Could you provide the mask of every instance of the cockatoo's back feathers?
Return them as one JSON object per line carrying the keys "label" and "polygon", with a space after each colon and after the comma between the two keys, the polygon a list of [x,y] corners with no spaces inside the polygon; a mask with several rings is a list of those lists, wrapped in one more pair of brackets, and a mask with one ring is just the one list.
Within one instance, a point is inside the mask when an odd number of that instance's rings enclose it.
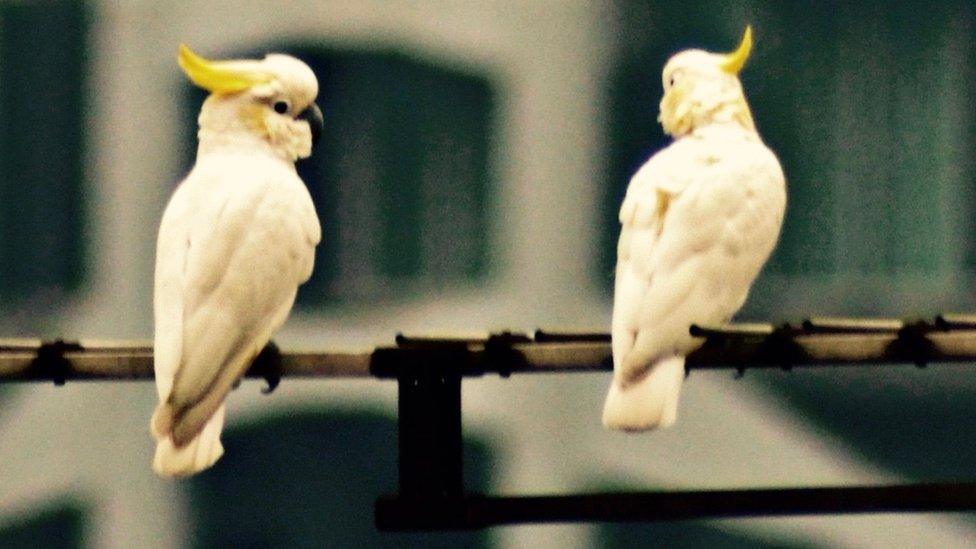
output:
{"label": "cockatoo's back feathers", "polygon": [[[298,285],[309,278],[321,231],[308,192],[291,165],[275,159],[253,158],[245,154],[210,154],[201,159],[174,196],[166,213],[181,216],[180,220],[163,220],[161,231],[157,265],[182,265],[181,270],[157,270],[158,325],[168,324],[168,317],[180,311],[180,319],[172,327],[181,331],[179,337],[170,339],[166,332],[157,332],[157,346],[179,343],[179,349],[160,348],[160,357],[172,356],[176,364],[160,364],[156,375],[170,373],[169,386],[152,420],[154,436],[168,439],[170,454],[179,455],[189,464],[201,461],[197,450],[180,450],[198,436],[216,415],[229,391],[274,333],[283,323],[293,303]],[[220,444],[205,443],[217,452]],[[169,301],[180,300],[178,308]]]}
{"label": "cockatoo's back feathers", "polygon": [[[272,334],[284,321],[293,302],[298,284],[308,279],[314,247],[320,234],[317,222],[310,228],[307,191],[294,174],[282,170],[284,185],[273,177],[242,176],[232,183],[234,192],[220,193],[222,202],[199,208],[198,223],[184,250],[183,333],[183,350],[170,393],[160,411],[160,425],[169,425],[177,448],[197,434]],[[206,168],[191,175],[190,183],[204,187],[220,185],[224,178],[209,177]]]}
{"label": "cockatoo's back feathers", "polygon": [[[675,385],[675,399],[682,379],[672,382],[672,376],[651,376],[647,373],[660,368],[657,362],[689,353],[699,343],[688,334],[690,324],[725,322],[743,305],[751,283],[774,247],[785,206],[785,182],[777,160],[754,133],[737,127],[707,128],[684,138],[657,153],[634,175],[621,209],[612,334],[616,379],[605,409],[605,423],[624,429],[643,429],[658,425],[658,420],[649,421],[651,410],[634,410],[620,404],[629,392],[632,403],[644,399],[653,409],[662,384]],[[662,377],[657,386],[650,378]]]}
{"label": "cockatoo's back feathers", "polygon": [[152,416],[150,424],[153,437],[158,441],[162,440],[168,437],[172,430],[174,416],[172,406],[166,403],[158,405]]}
{"label": "cockatoo's back feathers", "polygon": [[[622,226],[615,293],[615,319],[635,332],[642,326],[661,326],[676,318],[673,307],[689,306],[703,317],[699,322],[716,321],[727,318],[742,304],[752,279],[761,267],[775,243],[785,203],[785,183],[777,159],[755,136],[738,129],[716,129],[699,139],[694,135],[676,142],[655,155],[634,177],[622,208]],[[693,339],[688,336],[679,338],[679,350],[687,351]],[[685,303],[693,295],[704,302]],[[714,147],[716,139],[725,143],[724,147]],[[624,358],[630,349],[621,349]]]}

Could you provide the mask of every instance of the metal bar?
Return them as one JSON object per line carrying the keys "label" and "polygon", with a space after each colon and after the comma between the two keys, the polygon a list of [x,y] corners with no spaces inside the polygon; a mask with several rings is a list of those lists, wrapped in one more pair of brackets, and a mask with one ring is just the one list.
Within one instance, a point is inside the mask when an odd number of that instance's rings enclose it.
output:
{"label": "metal bar", "polygon": [[733,337],[764,336],[772,335],[776,330],[776,326],[766,323],[739,323],[733,324],[714,326],[706,326],[692,325],[689,332],[696,337],[709,338],[722,337],[720,338]]}
{"label": "metal bar", "polygon": [[[66,380],[153,380],[153,358],[152,347],[142,342],[91,342],[83,340],[77,344],[81,349],[63,352],[60,356],[67,361],[66,369],[62,372]],[[282,354],[280,366],[283,375],[290,377],[369,377],[372,352],[328,352],[324,353],[294,352]],[[0,382],[54,381],[51,369],[38,354],[45,344],[39,340],[0,340]],[[247,377],[260,378],[266,375],[260,372],[249,372]]]}
{"label": "metal bar", "polygon": [[806,332],[811,333],[883,333],[897,332],[905,326],[905,322],[897,319],[855,319],[828,317],[814,317],[803,322],[803,327]]}
{"label": "metal bar", "polygon": [[374,518],[380,530],[400,530],[471,529],[502,525],[565,522],[643,522],[725,518],[873,513],[917,512],[959,512],[976,510],[976,482],[879,486],[791,488],[588,494],[584,495],[498,497],[469,496],[448,501],[428,502],[391,497],[378,499]]}
{"label": "metal bar", "polygon": [[942,313],[936,319],[936,325],[944,329],[976,329],[976,314],[962,314]]}
{"label": "metal bar", "polygon": [[[896,345],[905,338],[897,333],[835,334],[799,335],[774,344],[777,340],[773,336],[763,337],[721,338],[708,342],[687,357],[687,368],[691,370],[704,369],[742,369],[798,367],[824,367],[916,363],[920,352],[925,363],[945,363],[976,362],[976,329],[963,331],[933,332],[924,336],[926,341],[931,343],[932,349],[918,349]],[[504,367],[514,373],[612,370],[612,361],[610,344],[569,342],[571,343],[534,343],[512,345],[517,359]]]}
{"label": "metal bar", "polygon": [[539,329],[534,333],[534,341],[541,343],[566,342],[571,342],[610,343],[611,339],[610,334],[606,333],[586,331],[547,330]]}
{"label": "metal bar", "polygon": [[[693,327],[693,334],[705,338],[702,346],[687,357],[687,369],[734,369],[856,366],[860,365],[957,363],[976,362],[976,319],[961,315],[942,315],[932,323],[891,321],[884,319],[811,319],[798,326],[762,324]],[[465,355],[459,366],[462,376],[493,374],[604,371],[612,370],[611,344],[606,333],[539,331],[533,337],[507,332],[492,336],[398,336],[399,346],[359,352],[318,352],[282,353],[276,373],[284,377],[365,377],[396,378],[396,370],[379,366],[375,357],[392,348],[402,352],[450,348]],[[38,340],[0,340],[0,381],[48,381],[62,377],[71,380],[152,379],[152,348],[145,342],[82,341],[58,346]],[[254,371],[249,376],[263,378],[266,374]]]}

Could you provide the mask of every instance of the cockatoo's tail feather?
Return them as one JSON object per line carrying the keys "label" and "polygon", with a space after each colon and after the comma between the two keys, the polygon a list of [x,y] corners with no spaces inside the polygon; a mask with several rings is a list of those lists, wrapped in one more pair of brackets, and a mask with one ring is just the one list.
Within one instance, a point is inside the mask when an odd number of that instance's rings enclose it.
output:
{"label": "cockatoo's tail feather", "polygon": [[220,435],[224,419],[224,409],[222,405],[209,420],[207,424],[198,436],[188,443],[181,447],[177,447],[170,438],[161,439],[157,445],[152,467],[157,474],[166,477],[179,477],[191,475],[210,467],[222,456],[224,450],[220,440]]}
{"label": "cockatoo's tail feather", "polygon": [[[189,406],[180,409],[175,422],[172,426],[171,435],[174,444],[178,447],[184,446],[200,433],[204,428],[208,420],[217,408],[221,406],[224,400],[240,376],[234,368],[224,367],[221,372],[231,372],[216,380],[213,387],[198,401]],[[249,357],[244,363],[245,368],[252,360],[254,355],[248,355]]]}
{"label": "cockatoo's tail feather", "polygon": [[684,375],[684,358],[680,356],[671,356],[658,361],[641,378],[625,384],[613,379],[605,404],[602,421],[606,428],[633,432],[672,426],[676,422],[679,398]]}
{"label": "cockatoo's tail feather", "polygon": [[172,407],[167,403],[160,403],[156,408],[151,418],[150,427],[154,438],[158,441],[168,438],[172,430],[173,420],[174,420]]}
{"label": "cockatoo's tail feather", "polygon": [[[165,405],[160,409],[171,411],[172,421],[169,432],[175,445],[180,448],[194,438],[203,428],[209,418],[220,405],[256,355],[248,346],[240,349],[227,361],[212,361],[220,367],[213,369],[215,375],[204,380],[205,390],[199,391],[188,389],[181,391],[184,387],[181,383],[180,373],[204,369],[205,366],[185,362],[178,372],[174,384],[174,389]],[[186,395],[192,398],[187,400]]]}

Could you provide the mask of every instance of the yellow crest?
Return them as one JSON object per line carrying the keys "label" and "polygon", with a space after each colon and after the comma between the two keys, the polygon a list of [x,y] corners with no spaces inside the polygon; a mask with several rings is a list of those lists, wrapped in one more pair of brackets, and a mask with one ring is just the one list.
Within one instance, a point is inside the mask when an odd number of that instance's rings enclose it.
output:
{"label": "yellow crest", "polygon": [[739,73],[744,66],[750,54],[752,46],[752,35],[751,26],[747,25],[744,35],[740,44],[734,52],[725,55],[725,59],[720,63],[720,68],[726,72],[734,75]]}
{"label": "yellow crest", "polygon": [[196,54],[185,43],[179,46],[178,63],[190,80],[196,85],[213,93],[235,93],[249,88],[256,85],[270,82],[274,78],[269,74],[264,72],[243,67],[241,62],[227,61],[210,61]]}

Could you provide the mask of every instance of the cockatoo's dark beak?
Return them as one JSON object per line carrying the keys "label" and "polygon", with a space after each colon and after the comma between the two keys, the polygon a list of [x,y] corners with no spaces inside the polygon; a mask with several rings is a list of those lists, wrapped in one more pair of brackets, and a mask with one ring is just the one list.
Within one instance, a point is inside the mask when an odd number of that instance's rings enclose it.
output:
{"label": "cockatoo's dark beak", "polygon": [[312,137],[312,144],[313,148],[321,136],[324,126],[324,121],[322,113],[318,106],[314,102],[311,105],[298,115],[297,119],[306,121],[309,125]]}

